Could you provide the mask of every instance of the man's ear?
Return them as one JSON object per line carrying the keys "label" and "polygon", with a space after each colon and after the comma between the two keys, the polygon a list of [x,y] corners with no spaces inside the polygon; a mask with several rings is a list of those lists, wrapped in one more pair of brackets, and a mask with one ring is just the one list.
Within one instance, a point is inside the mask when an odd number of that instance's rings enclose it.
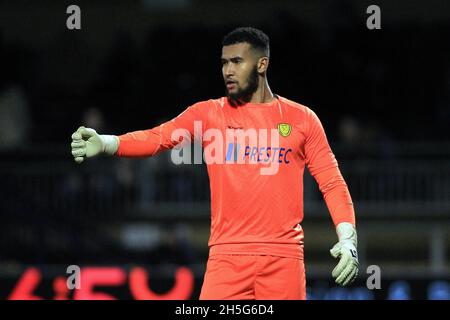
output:
{"label": "man's ear", "polygon": [[257,64],[257,69],[258,73],[265,73],[267,71],[269,64],[269,58],[267,57],[260,57]]}

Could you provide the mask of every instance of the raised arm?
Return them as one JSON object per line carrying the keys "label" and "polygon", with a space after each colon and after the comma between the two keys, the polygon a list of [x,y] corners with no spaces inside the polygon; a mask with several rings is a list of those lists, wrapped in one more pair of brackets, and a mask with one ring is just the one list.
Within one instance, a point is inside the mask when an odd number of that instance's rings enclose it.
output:
{"label": "raised arm", "polygon": [[[72,154],[77,163],[81,163],[86,158],[93,157],[100,154],[113,155],[121,157],[141,157],[152,156],[164,150],[173,148],[185,139],[192,139],[194,136],[194,121],[202,121],[203,128],[208,117],[210,110],[208,101],[203,101],[195,104],[189,107],[183,112],[175,118],[158,126],[151,129],[136,131],[117,136],[115,135],[101,135],[91,128],[80,127],[72,136]],[[187,137],[173,134],[177,129],[186,133]]]}

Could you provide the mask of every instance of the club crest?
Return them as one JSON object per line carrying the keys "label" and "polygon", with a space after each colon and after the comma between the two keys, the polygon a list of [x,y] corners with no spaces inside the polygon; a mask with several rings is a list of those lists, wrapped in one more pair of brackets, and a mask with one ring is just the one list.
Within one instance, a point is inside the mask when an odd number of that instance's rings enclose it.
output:
{"label": "club crest", "polygon": [[278,124],[278,130],[281,136],[286,137],[291,133],[291,125],[286,123],[282,123]]}

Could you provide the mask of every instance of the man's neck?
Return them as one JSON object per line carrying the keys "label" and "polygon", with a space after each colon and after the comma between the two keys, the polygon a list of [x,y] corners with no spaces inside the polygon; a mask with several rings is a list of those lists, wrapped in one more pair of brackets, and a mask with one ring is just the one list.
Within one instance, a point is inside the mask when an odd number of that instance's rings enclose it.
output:
{"label": "man's neck", "polygon": [[259,103],[267,103],[272,101],[274,97],[274,96],[269,86],[266,78],[264,78],[260,80],[261,82],[257,89],[252,96],[249,102],[250,103],[258,104]]}
{"label": "man's neck", "polygon": [[257,104],[262,103],[267,103],[272,101],[274,97],[274,96],[268,85],[267,78],[262,78],[264,79],[260,79],[260,83],[257,90],[249,97],[246,99],[236,99],[238,100],[229,99],[231,105],[235,106],[244,105],[247,103]]}

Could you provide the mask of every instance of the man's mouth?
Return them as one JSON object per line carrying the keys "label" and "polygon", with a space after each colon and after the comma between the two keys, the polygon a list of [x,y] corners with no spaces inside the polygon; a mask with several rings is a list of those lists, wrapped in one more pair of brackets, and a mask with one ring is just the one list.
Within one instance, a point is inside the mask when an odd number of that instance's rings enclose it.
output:
{"label": "man's mouth", "polygon": [[237,82],[232,80],[227,80],[226,83],[227,90],[228,88],[229,90],[234,88],[235,87]]}

